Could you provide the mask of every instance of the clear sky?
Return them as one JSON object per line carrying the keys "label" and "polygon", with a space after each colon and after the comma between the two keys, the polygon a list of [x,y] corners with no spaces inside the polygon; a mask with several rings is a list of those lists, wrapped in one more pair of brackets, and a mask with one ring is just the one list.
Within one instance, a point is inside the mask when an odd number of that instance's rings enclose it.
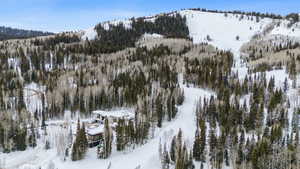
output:
{"label": "clear sky", "polygon": [[142,16],[156,14],[162,12],[167,12],[184,8],[203,8],[225,10],[240,10],[247,11],[270,12],[284,15],[293,12],[300,12],[300,0],[205,0],[151,0],[71,0],[0,0],[0,25],[9,26],[18,28],[31,29],[56,32],[74,30],[86,29],[102,21]]}

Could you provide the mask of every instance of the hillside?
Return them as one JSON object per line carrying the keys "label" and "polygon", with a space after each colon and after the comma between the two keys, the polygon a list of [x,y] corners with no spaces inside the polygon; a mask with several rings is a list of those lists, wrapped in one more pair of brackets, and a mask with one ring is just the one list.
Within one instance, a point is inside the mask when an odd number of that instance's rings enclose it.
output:
{"label": "hillside", "polygon": [[[154,16],[130,19],[122,21],[111,21],[100,23],[93,28],[76,33],[63,33],[47,37],[0,42],[1,69],[0,88],[0,168],[11,169],[52,169],[56,168],[73,169],[87,168],[92,169],[172,169],[215,168],[234,169],[245,168],[258,169],[262,168],[295,169],[300,166],[299,115],[300,31],[300,23],[294,15],[283,17],[272,14],[210,11],[198,9],[188,9]],[[90,139],[98,132],[102,136],[96,141]]]}
{"label": "hillside", "polygon": [[30,30],[16,29],[8,27],[0,26],[0,40],[17,39],[31,38],[33,37],[44,36],[53,35],[53,33],[48,32],[36,31]]}

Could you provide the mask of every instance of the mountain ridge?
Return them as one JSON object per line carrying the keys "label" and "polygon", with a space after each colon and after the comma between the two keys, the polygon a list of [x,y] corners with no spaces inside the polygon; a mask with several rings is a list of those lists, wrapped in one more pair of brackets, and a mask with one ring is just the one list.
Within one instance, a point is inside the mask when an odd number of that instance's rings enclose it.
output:
{"label": "mountain ridge", "polygon": [[20,39],[36,37],[41,36],[45,36],[52,35],[55,33],[41,31],[29,30],[14,28],[4,26],[0,26],[0,40]]}

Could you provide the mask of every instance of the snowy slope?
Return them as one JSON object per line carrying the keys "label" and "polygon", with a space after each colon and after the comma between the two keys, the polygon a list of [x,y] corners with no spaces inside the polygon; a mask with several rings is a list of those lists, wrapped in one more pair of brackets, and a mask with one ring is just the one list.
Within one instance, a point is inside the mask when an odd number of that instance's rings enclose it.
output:
{"label": "snowy slope", "polygon": [[86,40],[86,39],[90,40],[94,40],[96,38],[97,34],[97,33],[94,27],[93,27],[91,28],[90,28],[86,30],[83,31],[83,36],[81,38],[82,40]]}
{"label": "snowy slope", "polygon": [[[207,42],[216,46],[222,49],[230,49],[235,50],[240,48],[242,44],[250,40],[253,35],[262,31],[264,27],[272,22],[272,20],[268,18],[266,19],[261,19],[260,22],[256,22],[255,19],[252,21],[247,19],[247,16],[240,20],[241,15],[237,14],[230,14],[226,17],[221,13],[213,13],[197,11],[189,10],[180,11],[180,15],[187,17],[187,23],[190,33],[190,35],[193,39],[193,43]],[[207,41],[207,35],[209,35],[212,41]],[[235,40],[237,36],[239,36],[239,40]]]}
{"label": "snowy slope", "polygon": [[[233,69],[234,72],[238,72],[241,78],[245,77],[248,69],[243,65],[241,64],[240,55],[240,49],[242,45],[249,41],[253,36],[262,32],[266,26],[272,23],[272,20],[268,18],[262,19],[258,22],[254,19],[252,20],[246,16],[242,19],[240,14],[230,14],[226,17],[221,13],[212,13],[199,11],[189,10],[185,10],[178,12],[183,16],[185,16],[187,20],[187,24],[189,31],[194,43],[199,43],[203,42],[211,44],[221,49],[226,50],[231,50],[235,57],[235,66]],[[208,35],[211,40],[206,39]],[[239,40],[235,39],[238,35]]]}

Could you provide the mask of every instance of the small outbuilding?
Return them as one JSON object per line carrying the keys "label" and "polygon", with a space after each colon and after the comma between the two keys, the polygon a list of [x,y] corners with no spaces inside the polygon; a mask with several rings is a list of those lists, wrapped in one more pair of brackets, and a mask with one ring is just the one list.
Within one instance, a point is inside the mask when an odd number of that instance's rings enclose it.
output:
{"label": "small outbuilding", "polygon": [[88,128],[86,130],[89,147],[94,147],[98,145],[99,145],[99,144],[103,139],[104,126],[101,124],[95,124],[88,126]]}

